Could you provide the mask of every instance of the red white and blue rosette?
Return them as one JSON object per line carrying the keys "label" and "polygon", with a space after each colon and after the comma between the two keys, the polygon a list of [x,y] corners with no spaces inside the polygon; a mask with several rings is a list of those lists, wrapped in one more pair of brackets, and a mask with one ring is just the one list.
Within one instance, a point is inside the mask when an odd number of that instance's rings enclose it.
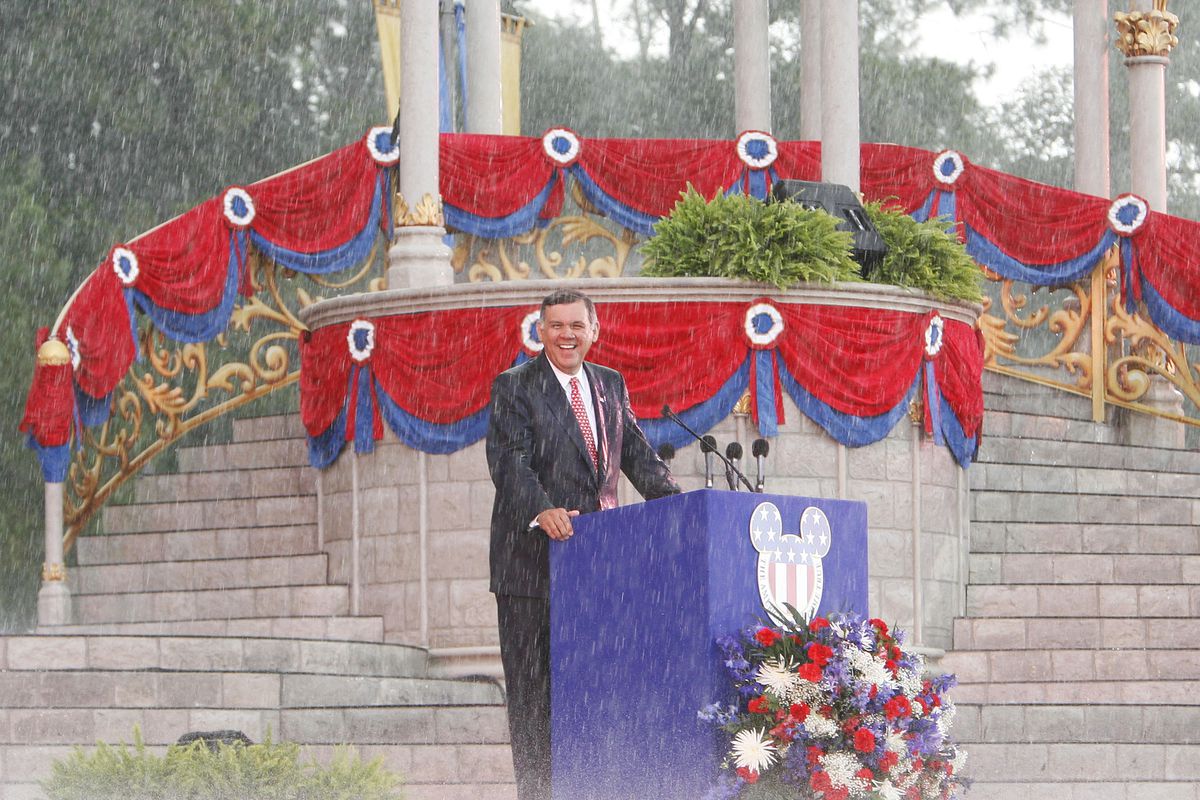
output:
{"label": "red white and blue rosette", "polygon": [[568,128],[562,127],[548,129],[543,135],[542,140],[543,151],[548,159],[557,167],[562,168],[572,166],[578,159],[581,153],[581,143],[576,133]]}
{"label": "red white and blue rosette", "polygon": [[124,246],[117,246],[112,249],[111,258],[112,267],[118,278],[125,287],[132,287],[136,282],[140,272],[137,256],[133,251]]}
{"label": "red white and blue rosette", "polygon": [[223,215],[228,225],[235,230],[244,230],[252,224],[256,213],[255,206],[252,198],[246,190],[240,187],[230,187],[224,194],[222,202]]}
{"label": "red white and blue rosette", "polygon": [[374,324],[368,320],[362,319],[355,319],[348,328],[347,339],[348,349],[351,357],[356,363],[361,364],[369,360],[376,344],[376,332]]}
{"label": "red white and blue rosette", "polygon": [[965,162],[961,154],[953,150],[944,150],[935,157],[933,164],[933,174],[936,181],[948,188],[953,187],[965,171]]}
{"label": "red white and blue rosette", "polygon": [[1127,238],[1137,234],[1146,222],[1150,210],[1147,201],[1139,196],[1131,193],[1127,193],[1119,196],[1112,202],[1107,213],[1107,218],[1110,228],[1119,236]]}
{"label": "red white and blue rosette", "polygon": [[749,168],[755,170],[764,170],[771,166],[776,160],[778,156],[778,146],[775,138],[765,131],[749,130],[740,134],[736,142],[736,149],[739,159]]}
{"label": "red white and blue rosette", "polygon": [[387,167],[395,165],[399,159],[399,149],[392,137],[392,128],[387,126],[376,126],[369,129],[365,139],[367,147],[374,161],[380,166]]}
{"label": "red white and blue rosette", "polygon": [[528,313],[522,320],[520,326],[520,335],[522,347],[526,355],[530,358],[535,358],[544,348],[537,331],[537,325],[540,318],[540,309]]}
{"label": "red white and blue rosette", "polygon": [[938,314],[934,313],[931,317],[924,333],[924,346],[926,355],[930,358],[936,357],[941,350],[944,343],[944,330],[945,324],[943,319]]}
{"label": "red white and blue rosette", "polygon": [[747,307],[743,321],[743,332],[751,352],[750,361],[749,386],[753,416],[763,436],[774,436],[778,434],[778,426],[782,421],[782,391],[779,380],[776,346],[786,327],[781,313],[772,303],[760,300]]}
{"label": "red white and blue rosette", "polygon": [[748,343],[752,349],[770,349],[785,329],[783,317],[773,304],[760,302],[749,307],[746,312],[744,320],[744,330]]}

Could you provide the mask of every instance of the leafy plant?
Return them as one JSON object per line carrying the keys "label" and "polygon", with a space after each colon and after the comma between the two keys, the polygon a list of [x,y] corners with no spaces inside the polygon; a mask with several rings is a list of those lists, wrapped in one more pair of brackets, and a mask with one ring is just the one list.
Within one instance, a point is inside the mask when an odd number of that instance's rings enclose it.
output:
{"label": "leafy plant", "polygon": [[836,230],[837,220],[823,211],[807,209],[796,203],[766,203],[743,194],[719,195],[708,202],[691,185],[670,214],[655,225],[655,235],[642,246],[642,253],[648,260],[641,274],[658,277],[726,277],[770,284],[782,289],[799,282],[858,281],[857,268],[850,256],[852,234]]}
{"label": "leafy plant", "polygon": [[980,270],[963,245],[948,228],[952,224],[941,218],[918,222],[898,208],[888,208],[879,202],[870,202],[864,207],[887,245],[887,253],[879,265],[869,271],[865,278],[871,282],[916,288],[943,299],[958,299],[976,302],[981,301]]}
{"label": "leafy plant", "polygon": [[49,800],[396,800],[399,796],[399,778],[383,769],[381,757],[365,764],[350,750],[339,746],[327,767],[312,760],[301,763],[299,744],[267,741],[256,745],[220,744],[212,751],[200,740],[184,745],[171,745],[162,757],[149,751],[135,728],[133,746],[99,743],[91,754],[77,747],[66,759],[54,762],[52,776],[41,785]]}

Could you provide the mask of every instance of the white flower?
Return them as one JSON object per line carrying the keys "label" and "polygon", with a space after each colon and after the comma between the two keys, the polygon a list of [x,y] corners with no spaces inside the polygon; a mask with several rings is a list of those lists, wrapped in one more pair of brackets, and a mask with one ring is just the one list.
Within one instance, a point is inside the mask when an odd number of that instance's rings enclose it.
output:
{"label": "white flower", "polygon": [[732,749],[735,762],[738,766],[760,774],[773,764],[776,756],[776,747],[766,734],[765,730],[750,729],[740,731],[735,735],[732,745]]}
{"label": "white flower", "polygon": [[879,686],[896,687],[897,683],[892,674],[887,668],[883,660],[857,648],[849,647],[846,651],[846,655],[851,667],[865,682]]}
{"label": "white flower", "polygon": [[855,774],[864,767],[858,757],[849,752],[835,751],[821,756],[820,761],[822,767],[828,775],[833,785],[848,788],[852,794],[862,795],[867,790],[868,785],[864,779],[860,778]]}
{"label": "white flower", "polygon": [[900,789],[886,780],[874,782],[873,787],[879,795],[880,800],[901,800],[902,795]]}
{"label": "white flower", "polygon": [[803,727],[807,730],[810,735],[816,738],[831,738],[839,736],[841,731],[838,725],[827,717],[817,712],[813,711],[807,717],[803,723]]}
{"label": "white flower", "polygon": [[765,661],[759,668],[756,679],[761,684],[780,701],[786,702],[793,689],[800,680],[795,670],[795,665],[785,658]]}
{"label": "white flower", "polygon": [[965,767],[967,760],[967,752],[958,748],[952,761],[953,770],[955,775],[960,775]]}

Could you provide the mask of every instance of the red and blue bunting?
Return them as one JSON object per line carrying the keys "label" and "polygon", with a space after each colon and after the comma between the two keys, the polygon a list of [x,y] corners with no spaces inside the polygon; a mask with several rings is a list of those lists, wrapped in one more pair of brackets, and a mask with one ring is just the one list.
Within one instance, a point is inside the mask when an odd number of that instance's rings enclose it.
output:
{"label": "red and blue bunting", "polygon": [[[752,303],[599,303],[598,310],[602,334],[588,358],[624,373],[634,410],[652,443],[682,446],[690,441],[684,432],[659,416],[663,404],[670,404],[692,428],[705,432],[729,414],[740,396],[749,391],[753,417],[762,436],[775,436],[783,419],[783,393],[836,440],[857,447],[885,438],[921,391],[926,398],[925,428],[965,466],[974,458],[982,421],[982,347],[972,326],[937,315],[842,306],[788,304],[765,299]],[[385,425],[406,445],[430,453],[452,453],[484,437],[491,381],[499,372],[537,353],[528,329],[537,307],[518,307],[433,311],[365,319],[323,327],[301,342],[301,415],[309,435],[310,463],[321,468],[333,462],[347,441],[359,452],[371,452]]]}
{"label": "red and blue bunting", "polygon": [[[52,448],[64,425],[93,424],[108,418],[109,396],[137,355],[136,311],[149,316],[160,330],[181,342],[207,341],[225,330],[238,294],[252,291],[246,264],[250,246],[285,267],[310,274],[340,271],[363,261],[381,232],[391,234],[391,168],[399,158],[389,128],[378,127],[357,142],[271,179],[230,189],[144,235],[114,248],[72,299],[51,335],[74,346],[73,391],[43,395],[44,376],[35,374],[22,427],[42,449]],[[1131,194],[1112,201],[1035,183],[975,165],[953,150],[939,153],[894,145],[863,144],[861,186],[866,198],[889,200],[920,219],[943,216],[957,224],[968,250],[980,263],[1002,277],[1046,286],[1078,280],[1097,266],[1114,243],[1121,246],[1123,299],[1177,340],[1200,344],[1200,224],[1153,211]],[[482,237],[510,237],[549,223],[562,209],[566,181],[574,181],[589,203],[624,226],[647,235],[689,184],[706,196],[737,191],[765,199],[777,179],[820,179],[820,145],[815,142],[780,142],[764,132],[747,131],[733,141],[583,138],[566,128],[555,128],[538,138],[443,133],[440,153],[441,187],[449,227]],[[738,397],[727,381],[752,389],[759,410],[770,409],[784,391],[843,441],[852,441],[864,424],[837,416],[857,413],[827,403],[791,371],[785,336],[777,347],[754,350],[726,372],[726,381],[692,404],[696,414],[726,414]],[[416,432],[431,424],[452,426],[437,442],[466,441],[480,428],[481,402],[467,415],[439,421],[389,402],[370,380],[377,357],[344,378],[374,415],[384,415],[417,441],[430,437]],[[928,423],[953,445],[955,431],[944,430],[959,413],[942,413],[942,403],[928,403],[939,420]],[[363,424],[357,415],[342,420],[343,433]],[[917,392],[916,370],[906,391]],[[945,382],[932,381],[945,397]],[[499,371],[513,361],[489,365]]]}

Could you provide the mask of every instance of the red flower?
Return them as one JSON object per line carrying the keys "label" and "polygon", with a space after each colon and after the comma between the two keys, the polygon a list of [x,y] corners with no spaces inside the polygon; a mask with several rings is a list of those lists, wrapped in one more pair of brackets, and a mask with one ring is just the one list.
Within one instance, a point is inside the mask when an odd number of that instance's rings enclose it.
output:
{"label": "red flower", "polygon": [[807,648],[807,654],[811,662],[822,668],[826,665],[833,654],[832,649],[817,642],[811,642]]}
{"label": "red flower", "polygon": [[847,800],[849,796],[849,788],[842,786],[838,787],[832,787],[824,792],[824,796],[825,800]]}
{"label": "red flower", "polygon": [[884,711],[886,718],[890,721],[898,718],[911,716],[912,712],[911,704],[905,695],[896,695],[885,704]]}
{"label": "red flower", "polygon": [[915,758],[912,764],[913,770],[915,772],[919,772],[924,769],[925,764],[922,758]]}
{"label": "red flower", "polygon": [[811,766],[816,765],[824,754],[824,752],[820,747],[814,746],[808,746],[806,753],[806,757],[807,763]]}
{"label": "red flower", "polygon": [[863,753],[868,753],[873,751],[876,745],[876,740],[874,735],[869,729],[861,728],[855,733],[854,744],[855,749]]}
{"label": "red flower", "polygon": [[898,755],[894,752],[890,751],[886,751],[880,759],[879,762],[879,769],[881,772],[885,772],[893,768],[898,762]]}
{"label": "red flower", "polygon": [[887,660],[885,663],[885,667],[894,675],[896,675],[898,671],[898,666],[896,662],[892,660]]}
{"label": "red flower", "polygon": [[814,791],[823,792],[828,792],[832,787],[832,783],[827,773],[823,771],[816,771],[810,777],[810,786]]}
{"label": "red flower", "polygon": [[830,623],[826,618],[820,617],[816,617],[810,622],[809,627],[810,632],[817,633],[822,629],[830,627]]}
{"label": "red flower", "polygon": [[819,682],[822,677],[822,670],[817,664],[810,663],[802,665],[798,668],[797,673],[800,678],[815,683]]}
{"label": "red flower", "polygon": [[736,770],[737,775],[745,781],[746,783],[753,784],[758,780],[759,776],[757,772],[752,771],[745,767],[738,767]]}
{"label": "red flower", "polygon": [[863,768],[856,772],[856,776],[868,782],[873,780],[874,776],[871,770],[867,768]]}
{"label": "red flower", "polygon": [[810,709],[808,705],[803,703],[792,704],[789,709],[790,716],[795,720],[802,723],[807,717],[810,712]]}
{"label": "red flower", "polygon": [[793,634],[788,637],[793,644],[797,646],[803,646],[804,643],[802,638],[800,636]]}
{"label": "red flower", "polygon": [[795,734],[792,721],[788,720],[770,729],[769,734],[773,737],[782,741],[789,742],[793,741]]}
{"label": "red flower", "polygon": [[869,693],[869,697],[872,701],[875,699],[878,693],[878,686],[872,683]]}
{"label": "red flower", "polygon": [[868,622],[877,629],[880,635],[886,636],[889,632],[888,627],[885,622],[877,618],[871,618]]}
{"label": "red flower", "polygon": [[922,696],[918,695],[916,698],[917,702],[922,706],[923,713],[927,715],[930,711],[931,707],[929,704]]}
{"label": "red flower", "polygon": [[769,713],[769,702],[765,695],[751,699],[748,704],[748,709],[750,713]]}
{"label": "red flower", "polygon": [[754,638],[764,647],[770,647],[782,639],[782,636],[772,629],[764,627],[759,629]]}

